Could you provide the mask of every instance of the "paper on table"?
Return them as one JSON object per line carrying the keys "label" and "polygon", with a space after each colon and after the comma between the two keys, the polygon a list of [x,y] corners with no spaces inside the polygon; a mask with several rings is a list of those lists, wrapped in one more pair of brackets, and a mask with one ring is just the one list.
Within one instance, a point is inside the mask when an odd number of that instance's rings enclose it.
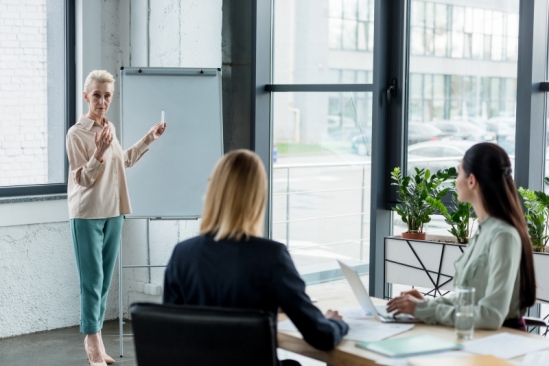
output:
{"label": "paper on table", "polygon": [[[394,323],[386,324],[377,322],[357,320],[355,319],[343,319],[349,326],[349,333],[343,338],[347,340],[360,341],[368,342],[382,340],[407,331],[413,328],[414,324],[392,324]],[[278,323],[278,330],[289,331],[298,331],[294,324],[289,319]]]}
{"label": "paper on table", "polygon": [[[408,359],[398,358],[385,358],[376,361],[376,363],[380,365],[391,366],[408,366],[412,365],[408,362]],[[451,351],[447,352],[442,352],[430,355],[424,355],[420,357],[432,357],[434,358],[439,357],[448,357],[446,358],[457,357],[470,356],[471,354],[466,352],[460,351]]]}
{"label": "paper on table", "polygon": [[374,318],[374,314],[370,313],[365,313],[364,309],[361,307],[341,307],[337,309],[337,310],[343,317],[351,319],[361,319]]}
{"label": "paper on table", "polygon": [[521,365],[529,366],[540,365],[549,365],[549,351],[542,351],[540,352],[528,353],[524,358]]}
{"label": "paper on table", "polygon": [[495,335],[482,338],[464,343],[464,350],[473,353],[486,355],[490,354],[503,359],[510,359],[529,353],[549,348],[549,341],[506,333],[501,333]]}
{"label": "paper on table", "polygon": [[376,341],[385,339],[410,330],[414,327],[414,324],[379,323],[379,322],[358,320],[354,319],[344,319],[349,325],[349,331],[344,339],[357,341],[368,342]]}

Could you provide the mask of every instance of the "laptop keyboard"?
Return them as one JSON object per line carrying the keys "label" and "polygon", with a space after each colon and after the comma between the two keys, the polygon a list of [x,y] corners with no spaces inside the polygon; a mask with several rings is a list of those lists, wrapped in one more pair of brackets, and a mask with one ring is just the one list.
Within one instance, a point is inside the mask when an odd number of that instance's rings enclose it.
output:
{"label": "laptop keyboard", "polygon": [[387,312],[387,306],[385,305],[381,305],[379,306],[375,306],[377,313],[381,316],[387,318],[393,318],[393,316],[392,314]]}

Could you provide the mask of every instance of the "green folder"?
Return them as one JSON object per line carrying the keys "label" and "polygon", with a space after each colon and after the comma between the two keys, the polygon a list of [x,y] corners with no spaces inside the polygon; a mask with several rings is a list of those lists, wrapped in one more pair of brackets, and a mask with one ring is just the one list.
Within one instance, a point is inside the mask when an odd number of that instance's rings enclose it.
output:
{"label": "green folder", "polygon": [[390,339],[372,342],[357,342],[356,346],[391,357],[404,357],[414,355],[447,351],[456,350],[462,350],[462,345],[461,344],[427,335],[416,336]]}

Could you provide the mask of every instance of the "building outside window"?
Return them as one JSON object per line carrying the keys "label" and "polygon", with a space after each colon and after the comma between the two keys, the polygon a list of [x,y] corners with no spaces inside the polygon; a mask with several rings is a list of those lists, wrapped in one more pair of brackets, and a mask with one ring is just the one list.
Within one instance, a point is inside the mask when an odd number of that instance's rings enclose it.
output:
{"label": "building outside window", "polygon": [[[302,274],[331,268],[334,258],[356,260],[367,266],[369,218],[370,154],[372,119],[372,93],[340,92],[320,93],[273,93],[273,130],[275,147],[278,153],[273,172],[273,239],[289,244],[290,251]],[[510,155],[514,155],[518,29],[518,0],[491,0],[476,4],[446,0],[431,1],[411,0],[410,5],[410,24],[408,106],[408,145],[418,156],[408,155],[409,167],[421,167],[428,151],[460,151],[468,143],[491,141],[500,144]],[[274,84],[367,84],[373,81],[374,0],[274,0]],[[426,166],[433,170],[456,165],[459,159],[448,155],[448,160],[436,166]],[[417,148],[441,143],[460,145],[455,149],[432,148],[422,151]],[[442,234],[447,230],[443,220],[433,220],[432,228],[438,224]],[[332,164],[324,167],[310,168],[321,164]],[[326,212],[318,218],[312,213]],[[365,189],[352,191],[364,184]]]}

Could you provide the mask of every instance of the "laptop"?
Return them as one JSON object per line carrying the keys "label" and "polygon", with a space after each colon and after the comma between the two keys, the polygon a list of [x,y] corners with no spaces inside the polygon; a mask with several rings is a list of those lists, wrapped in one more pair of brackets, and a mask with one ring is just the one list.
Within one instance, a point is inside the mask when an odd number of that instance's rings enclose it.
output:
{"label": "laptop", "polygon": [[350,267],[338,260],[338,262],[358,301],[361,307],[364,311],[366,317],[372,317],[384,323],[415,323],[420,322],[412,316],[407,314],[400,314],[395,316],[391,313],[387,312],[387,305],[377,306],[374,305],[368,293],[356,272]]}

